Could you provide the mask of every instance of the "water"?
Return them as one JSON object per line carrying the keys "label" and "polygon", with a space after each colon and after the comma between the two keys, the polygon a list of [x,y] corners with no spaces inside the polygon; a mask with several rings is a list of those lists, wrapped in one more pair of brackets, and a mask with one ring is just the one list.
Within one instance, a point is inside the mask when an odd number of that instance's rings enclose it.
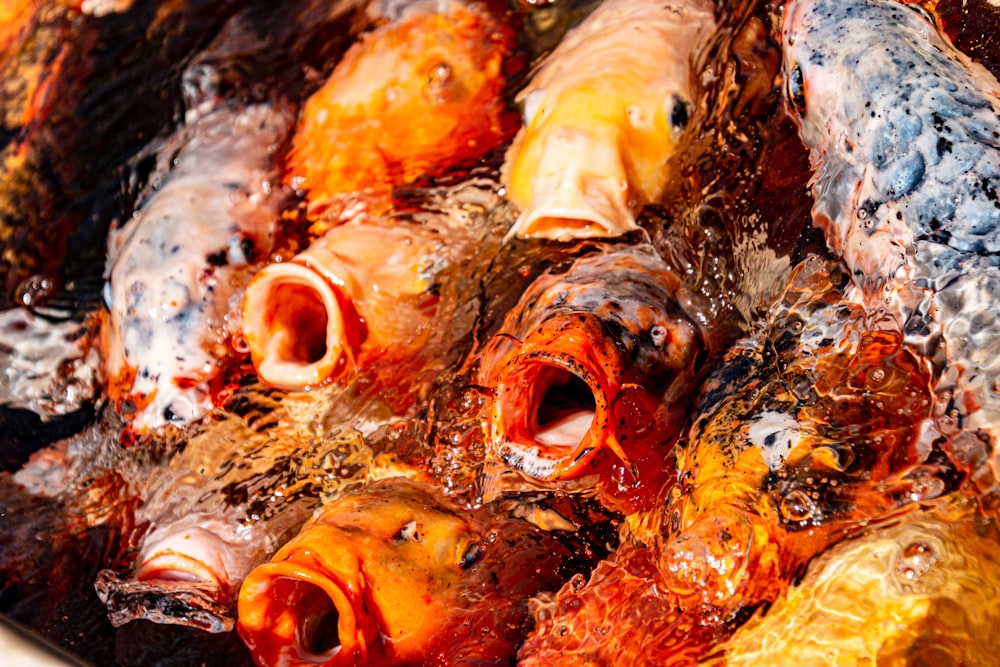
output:
{"label": "water", "polygon": [[[930,397],[920,359],[809,283],[794,295],[783,292],[796,267],[825,256],[825,241],[809,224],[808,156],[782,106],[776,5],[732,1],[720,6],[721,29],[701,58],[700,94],[688,124],[699,129],[669,165],[681,177],[662,201],[639,214],[640,230],[619,243],[651,242],[690,294],[689,312],[711,335],[710,380],[691,416],[696,431],[667,459],[687,476],[667,494],[657,484],[628,486],[623,495],[663,499],[668,511],[624,518],[594,515],[582,525],[578,548],[600,558],[623,520],[628,540],[616,559],[598,567],[610,599],[665,579],[659,553],[685,554],[675,565],[716,569],[722,528],[739,540],[766,496],[775,512],[754,525],[790,551],[779,572],[763,572],[757,589],[730,572],[714,575],[720,600],[737,592],[771,603],[758,589],[806,576],[795,594],[817,609],[815,637],[848,626],[823,614],[822,586],[859,552],[879,559],[860,575],[895,585],[874,602],[891,608],[906,591],[945,609],[952,595],[996,587],[995,537],[967,502],[943,500],[961,481],[919,426]],[[184,625],[193,612],[207,613],[220,629],[234,622],[234,590],[200,589],[197,595],[165,581],[141,582],[134,573],[146,534],[190,516],[218,516],[249,561],[262,562],[295,533],[316,507],[374,479],[413,472],[446,491],[452,502],[469,509],[511,493],[593,493],[592,478],[550,485],[521,477],[488,457],[490,389],[477,383],[480,356],[530,283],[546,271],[562,272],[593,245],[502,240],[516,213],[502,200],[497,174],[503,147],[487,152],[474,167],[395,188],[393,216],[438,234],[443,244],[431,268],[435,316],[412,333],[422,352],[404,359],[370,349],[361,373],[301,394],[264,388],[255,378],[242,340],[223,340],[231,354],[211,386],[216,407],[202,423],[145,434],[128,428],[128,405],[111,405],[97,388],[68,396],[44,421],[22,407],[0,406],[0,537],[0,611],[95,664],[252,664],[235,633],[208,634]],[[353,3],[136,2],[127,11],[99,17],[69,15],[47,4],[34,25],[37,44],[0,56],[4,81],[28,80],[32,62],[61,57],[52,95],[32,107],[23,89],[6,83],[2,92],[4,156],[0,194],[4,309],[19,303],[74,318],[99,310],[107,236],[166,177],[172,156],[157,153],[165,138],[207,112],[218,97],[244,104],[280,99],[297,106],[318,87],[365,23],[361,6]],[[752,661],[767,637],[788,643],[795,624],[778,601],[773,614],[754,616],[754,604],[676,615],[675,597],[636,594],[643,626],[620,645],[629,651],[655,634],[672,656],[694,662],[744,620],[754,617],[727,645],[731,655]],[[793,441],[774,439],[741,494],[720,490],[726,508],[712,525],[699,512],[714,485],[695,481],[713,465],[698,459],[698,442],[740,431],[761,444],[787,424],[778,418],[748,426],[748,415],[769,395],[778,411],[806,425],[812,449],[797,459]],[[593,557],[559,571],[569,594],[548,591],[533,603],[539,621],[553,624],[530,640],[533,647],[589,632],[601,642],[634,626],[586,603]],[[593,2],[520,3],[508,20],[525,23],[506,84],[511,95],[525,83],[530,59],[551,49],[568,25]],[[1000,71],[995,13],[981,0],[963,8],[958,1],[939,4],[961,47]],[[303,247],[312,224],[300,182],[269,183],[284,208],[271,255],[287,261]],[[996,621],[982,602],[985,619],[968,616],[916,643],[949,656],[966,640],[987,646]],[[927,506],[897,527],[866,530],[867,519],[919,502]],[[760,347],[718,363],[724,350],[746,336]],[[116,623],[140,618],[114,628],[92,585],[101,577]],[[930,620],[907,616],[913,628],[946,624],[944,610]],[[744,473],[732,450],[721,457],[723,469]],[[558,513],[532,517],[559,526]],[[70,45],[64,53],[52,45],[58,36]],[[848,533],[857,537],[822,553]],[[818,270],[837,284],[836,270]],[[663,534],[662,552],[649,548]]]}

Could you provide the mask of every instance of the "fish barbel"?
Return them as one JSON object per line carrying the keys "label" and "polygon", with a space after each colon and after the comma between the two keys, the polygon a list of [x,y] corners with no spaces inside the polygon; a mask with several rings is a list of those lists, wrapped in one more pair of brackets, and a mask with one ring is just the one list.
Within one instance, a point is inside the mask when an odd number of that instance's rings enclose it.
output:
{"label": "fish barbel", "polygon": [[921,11],[890,0],[795,0],[787,5],[783,25],[787,101],[813,162],[814,222],[825,232],[829,246],[845,259],[861,298],[874,317],[889,317],[913,345],[938,363],[937,428],[950,439],[950,455],[967,470],[985,500],[994,505],[1000,495],[1000,354],[1000,319],[995,306],[1000,287],[1000,83],[989,72],[958,51]]}

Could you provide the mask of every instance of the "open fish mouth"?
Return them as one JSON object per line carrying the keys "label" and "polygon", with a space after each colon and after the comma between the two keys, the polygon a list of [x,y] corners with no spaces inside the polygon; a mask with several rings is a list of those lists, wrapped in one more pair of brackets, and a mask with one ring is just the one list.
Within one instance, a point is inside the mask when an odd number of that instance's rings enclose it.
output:
{"label": "open fish mouth", "polygon": [[267,664],[303,665],[320,664],[354,664],[367,656],[370,633],[364,633],[363,623],[359,625],[362,592],[352,585],[339,582],[324,568],[286,562],[274,562],[257,567],[245,581],[241,595],[239,629],[252,651]]}
{"label": "open fish mouth", "polygon": [[[537,330],[507,362],[496,381],[492,424],[494,454],[506,463],[539,480],[568,479],[587,471],[587,465],[613,436],[613,430],[608,428],[608,408],[617,396],[617,379],[622,371],[611,346],[607,344],[600,322],[590,316],[578,315],[550,321]],[[545,349],[558,342],[562,345],[573,345],[573,353],[557,353]]]}
{"label": "open fish mouth", "polygon": [[248,290],[244,308],[243,332],[251,346],[260,379],[279,388],[296,389],[318,386],[333,376],[344,363],[343,354],[348,344],[346,332],[349,326],[362,327],[361,322],[352,316],[340,288],[313,268],[290,261],[259,275]]}

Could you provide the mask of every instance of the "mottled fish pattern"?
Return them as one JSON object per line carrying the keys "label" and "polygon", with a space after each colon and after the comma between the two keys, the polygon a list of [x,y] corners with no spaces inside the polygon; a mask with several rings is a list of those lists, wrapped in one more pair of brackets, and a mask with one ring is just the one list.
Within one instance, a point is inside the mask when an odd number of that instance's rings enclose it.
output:
{"label": "mottled fish pattern", "polygon": [[991,497],[998,492],[993,469],[1000,427],[1000,319],[996,305],[1000,296],[1000,85],[986,69],[959,52],[919,9],[886,0],[812,0],[788,3],[783,36],[787,105],[800,122],[801,136],[812,151],[815,223],[823,229],[832,248],[843,256],[873,316],[895,320],[911,342],[939,364],[937,428],[950,439],[954,458],[970,471],[979,489]]}

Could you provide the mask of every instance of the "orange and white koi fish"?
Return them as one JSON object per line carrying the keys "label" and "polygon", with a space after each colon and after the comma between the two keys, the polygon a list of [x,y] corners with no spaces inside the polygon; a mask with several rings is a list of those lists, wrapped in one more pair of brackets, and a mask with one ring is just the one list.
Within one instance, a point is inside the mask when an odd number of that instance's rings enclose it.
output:
{"label": "orange and white koi fish", "polygon": [[278,193],[269,194],[278,176],[274,169],[272,151],[284,138],[291,121],[288,112],[266,103],[239,109],[220,107],[178,132],[183,143],[161,186],[142,203],[134,218],[114,233],[109,242],[107,301],[109,312],[106,361],[112,399],[133,401],[139,410],[132,422],[137,428],[154,428],[170,422],[188,422],[202,416],[213,406],[209,384],[217,375],[239,324],[240,284],[249,280],[248,268],[269,250],[278,213]]}

